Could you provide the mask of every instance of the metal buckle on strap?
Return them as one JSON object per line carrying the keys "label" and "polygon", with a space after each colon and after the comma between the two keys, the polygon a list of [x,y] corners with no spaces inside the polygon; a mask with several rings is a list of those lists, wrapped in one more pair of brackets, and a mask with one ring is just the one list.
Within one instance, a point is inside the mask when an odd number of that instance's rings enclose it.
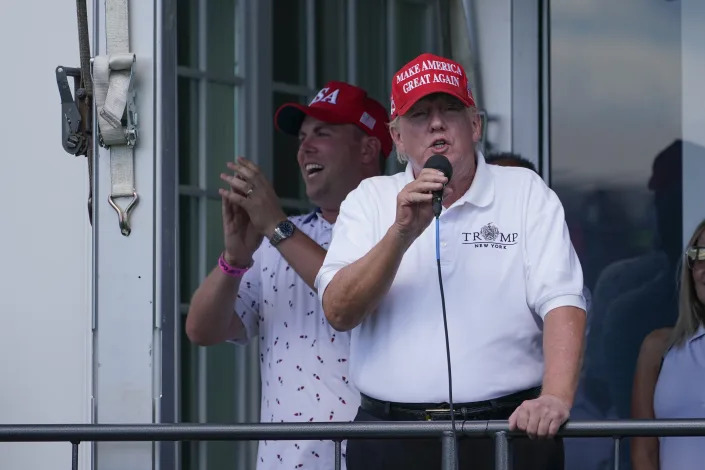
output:
{"label": "metal buckle on strap", "polygon": [[[104,148],[110,148],[113,144],[122,145],[126,145],[131,148],[135,146],[138,135],[138,115],[135,102],[136,98],[136,93],[134,87],[134,68],[136,60],[136,55],[132,53],[110,54],[107,62],[110,72],[120,72],[129,70],[130,74],[125,97],[125,107],[121,116],[114,116],[105,109],[98,109],[98,115],[104,119],[106,123],[121,131],[119,134],[111,133],[110,139],[104,138],[104,133],[112,129],[101,129],[100,124],[97,129],[99,145]],[[106,97],[109,90],[110,76],[108,75],[108,88],[103,89],[98,86],[97,93],[104,93]],[[94,71],[95,59],[90,59],[90,65],[91,77],[94,78]],[[105,97],[101,100],[104,101]]]}
{"label": "metal buckle on strap", "polygon": [[129,222],[129,216],[131,211],[133,207],[138,201],[138,196],[136,192],[133,191],[132,198],[124,210],[116,203],[112,195],[109,195],[108,199],[110,204],[115,210],[118,214],[119,220],[119,225],[122,235],[129,236],[131,232],[131,228]]}

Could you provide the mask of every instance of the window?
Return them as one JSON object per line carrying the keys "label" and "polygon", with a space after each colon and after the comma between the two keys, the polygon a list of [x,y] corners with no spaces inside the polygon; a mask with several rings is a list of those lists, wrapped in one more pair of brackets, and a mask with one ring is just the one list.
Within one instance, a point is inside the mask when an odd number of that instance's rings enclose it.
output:
{"label": "window", "polygon": [[[702,172],[686,169],[705,153],[696,143],[701,133],[688,134],[689,125],[700,119],[702,107],[691,106],[702,87],[685,88],[696,83],[693,66],[703,60],[701,41],[692,40],[694,31],[701,31],[702,9],[699,2],[649,1],[565,0],[550,2],[550,166],[552,186],[564,204],[569,229],[593,299],[585,359],[585,367],[572,416],[581,419],[629,419],[633,378],[640,346],[646,335],[655,329],[674,325],[678,310],[676,276],[684,247],[684,221],[693,228],[697,222],[687,218],[685,207],[700,204],[698,219],[702,218],[702,199],[688,199],[688,186],[701,188]],[[566,441],[566,467],[591,469],[612,467],[612,440],[595,440],[592,447]],[[622,467],[629,468],[629,451],[622,448]]]}
{"label": "window", "polygon": [[[242,111],[238,105],[243,89],[244,77],[240,51],[238,1],[209,2],[202,0],[179,0],[177,8],[178,105],[180,264],[180,287],[182,307],[181,364],[181,420],[189,422],[213,422],[230,423],[247,421],[242,411],[236,407],[236,378],[239,368],[244,367],[244,351],[225,345],[203,348],[192,345],[185,336],[183,327],[189,299],[200,281],[209,272],[222,249],[221,203],[217,190],[220,185],[219,175],[225,168],[225,162],[232,160],[240,148],[238,128]],[[215,468],[218,462],[245,462],[248,443],[203,442],[182,444],[182,468]]]}
{"label": "window", "polygon": [[[256,343],[244,348],[226,344],[205,348],[191,345],[182,330],[191,296],[201,281],[213,268],[222,249],[221,201],[217,191],[222,186],[219,175],[225,168],[225,163],[252,146],[252,141],[271,144],[272,154],[247,155],[269,173],[286,213],[293,214],[311,210],[296,159],[297,139],[274,130],[273,113],[285,101],[307,103],[328,80],[343,80],[362,86],[384,105],[388,104],[391,74],[404,63],[422,52],[438,52],[439,40],[434,37],[432,26],[439,3],[429,0],[225,0],[221,2],[202,0],[178,0],[177,13],[179,188],[179,259],[181,312],[180,387],[181,421],[231,423],[257,420],[259,415],[259,374]],[[208,470],[253,468],[257,443],[209,443],[182,444],[182,469]],[[243,104],[251,92],[253,72],[244,67],[261,58],[245,56],[255,49],[245,47],[244,38],[248,27],[273,32],[267,43],[262,42],[257,49],[271,52],[271,76],[257,77],[258,84],[271,99],[271,109],[264,129],[252,127],[250,114]],[[416,34],[402,39],[403,26],[412,23]],[[247,24],[255,16],[254,24]]]}

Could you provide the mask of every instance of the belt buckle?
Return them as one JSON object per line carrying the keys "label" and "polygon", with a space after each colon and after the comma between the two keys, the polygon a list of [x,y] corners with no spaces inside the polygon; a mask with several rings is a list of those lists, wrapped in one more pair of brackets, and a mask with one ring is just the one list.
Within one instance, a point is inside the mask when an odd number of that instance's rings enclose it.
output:
{"label": "belt buckle", "polygon": [[449,419],[450,419],[450,409],[449,407],[447,408],[436,408],[426,409],[424,410],[425,416],[425,420],[428,421],[432,421],[433,419],[432,414],[435,413],[445,413],[447,414]]}

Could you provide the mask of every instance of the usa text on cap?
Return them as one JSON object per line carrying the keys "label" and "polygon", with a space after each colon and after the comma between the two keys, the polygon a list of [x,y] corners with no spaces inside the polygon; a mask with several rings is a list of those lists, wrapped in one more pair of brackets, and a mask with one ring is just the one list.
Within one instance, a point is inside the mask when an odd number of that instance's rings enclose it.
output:
{"label": "usa text on cap", "polygon": [[368,96],[364,89],[339,81],[330,81],[317,94],[307,106],[297,103],[285,103],[276,111],[274,119],[276,128],[286,134],[297,135],[306,115],[327,123],[332,124],[354,124],[367,134],[380,140],[382,151],[386,158],[391,152],[393,143],[387,128],[389,117],[386,110],[382,104]]}

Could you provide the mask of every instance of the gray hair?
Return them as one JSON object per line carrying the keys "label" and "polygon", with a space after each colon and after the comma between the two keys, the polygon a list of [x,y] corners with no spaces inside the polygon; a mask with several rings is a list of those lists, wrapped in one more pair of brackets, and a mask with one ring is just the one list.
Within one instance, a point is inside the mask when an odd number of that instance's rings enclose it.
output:
{"label": "gray hair", "polygon": [[[401,153],[398,149],[395,143],[394,149],[398,163],[404,164],[409,161],[408,155]],[[391,130],[399,131],[399,125],[401,116],[397,115],[395,118],[388,123],[388,128]]]}
{"label": "gray hair", "polygon": [[[691,270],[684,256],[681,259],[679,295],[679,312],[677,321],[670,338],[670,346],[682,346],[688,338],[692,336],[705,321],[705,305],[698,299]],[[693,246],[705,230],[705,219],[696,228],[691,238],[688,243],[687,247]]]}

